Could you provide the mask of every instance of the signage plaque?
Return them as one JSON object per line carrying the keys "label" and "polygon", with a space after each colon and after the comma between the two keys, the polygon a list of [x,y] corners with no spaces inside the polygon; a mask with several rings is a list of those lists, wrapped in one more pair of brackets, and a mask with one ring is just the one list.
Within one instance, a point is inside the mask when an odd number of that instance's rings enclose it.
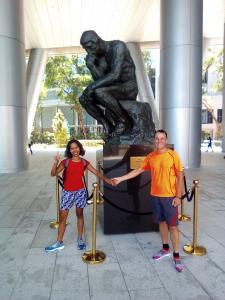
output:
{"label": "signage plaque", "polygon": [[142,161],[143,162],[145,158],[145,156],[131,156],[130,159],[130,169],[138,169],[141,165]]}

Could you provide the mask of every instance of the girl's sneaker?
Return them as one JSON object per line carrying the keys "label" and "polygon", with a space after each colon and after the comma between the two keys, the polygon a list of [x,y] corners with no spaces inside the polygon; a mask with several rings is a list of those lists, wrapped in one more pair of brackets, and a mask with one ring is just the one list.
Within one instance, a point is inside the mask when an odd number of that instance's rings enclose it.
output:
{"label": "girl's sneaker", "polygon": [[151,257],[155,260],[159,260],[167,256],[170,256],[171,254],[169,250],[162,249]]}
{"label": "girl's sneaker", "polygon": [[86,246],[85,242],[81,239],[83,238],[81,238],[77,240],[77,248],[78,250],[82,250],[86,249]]}
{"label": "girl's sneaker", "polygon": [[175,266],[175,268],[177,272],[182,272],[184,268],[184,267],[180,259],[179,258],[175,258],[173,259]]}
{"label": "girl's sneaker", "polygon": [[45,251],[48,252],[52,252],[57,250],[61,250],[64,249],[64,243],[62,242],[57,241],[57,242],[49,246],[45,247]]}

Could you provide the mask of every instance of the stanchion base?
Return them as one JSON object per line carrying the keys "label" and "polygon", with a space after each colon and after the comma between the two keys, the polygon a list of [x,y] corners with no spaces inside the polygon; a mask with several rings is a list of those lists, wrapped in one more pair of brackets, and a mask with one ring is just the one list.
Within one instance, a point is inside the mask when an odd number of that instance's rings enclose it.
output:
{"label": "stanchion base", "polygon": [[184,252],[188,254],[191,254],[197,256],[201,256],[205,255],[207,251],[205,247],[201,246],[197,246],[195,247],[192,245],[185,245],[183,248]]}
{"label": "stanchion base", "polygon": [[86,251],[82,256],[82,259],[85,263],[90,264],[97,264],[101,263],[105,260],[106,256],[104,252],[97,250],[96,249],[96,253],[93,257],[92,250],[88,250],[90,251]]}
{"label": "stanchion base", "polygon": [[[55,221],[52,221],[49,226],[52,228],[57,229],[59,226],[59,222]],[[65,224],[68,225],[68,222]]]}
{"label": "stanchion base", "polygon": [[184,221],[184,222],[192,220],[191,219],[191,217],[184,214],[180,215],[178,217],[179,222],[180,221]]}
{"label": "stanchion base", "polygon": [[52,221],[49,226],[52,228],[58,228],[59,226],[59,222],[55,221]]}

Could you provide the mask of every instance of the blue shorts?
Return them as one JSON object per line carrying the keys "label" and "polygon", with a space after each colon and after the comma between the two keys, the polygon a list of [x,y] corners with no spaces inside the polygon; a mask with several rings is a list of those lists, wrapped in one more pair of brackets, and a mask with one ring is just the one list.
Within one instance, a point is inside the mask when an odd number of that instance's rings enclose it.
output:
{"label": "blue shorts", "polygon": [[153,217],[154,221],[158,223],[166,221],[166,223],[170,226],[177,226],[178,224],[178,206],[176,207],[172,206],[172,202],[174,198],[175,197],[162,197],[152,196],[151,194],[151,205],[153,213]]}
{"label": "blue shorts", "polygon": [[75,203],[75,206],[79,208],[83,208],[86,206],[87,202],[87,192],[85,188],[75,191],[66,191],[63,189],[61,194],[61,198],[60,209],[63,210],[69,210]]}

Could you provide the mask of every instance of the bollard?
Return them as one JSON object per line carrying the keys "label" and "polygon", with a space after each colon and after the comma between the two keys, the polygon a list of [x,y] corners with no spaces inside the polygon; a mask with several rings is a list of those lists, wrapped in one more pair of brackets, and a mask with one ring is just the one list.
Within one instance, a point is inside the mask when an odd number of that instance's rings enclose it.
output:
{"label": "bollard", "polygon": [[[191,219],[191,217],[185,214],[184,211],[184,199],[181,199],[181,208],[180,213],[178,217],[178,220],[180,221],[187,222],[185,221],[190,221]],[[184,185],[186,188],[186,180],[184,172],[184,167],[183,170],[183,177]],[[185,187],[185,191],[186,193],[186,189]],[[184,192],[183,190],[182,193]]]}
{"label": "bollard", "polygon": [[59,187],[58,176],[56,176],[56,205],[57,215],[57,219],[56,221],[52,221],[50,224],[50,227],[53,228],[58,228],[59,226]]}
{"label": "bollard", "polygon": [[178,217],[179,221],[183,221],[184,222],[192,220],[191,219],[191,217],[187,215],[184,214],[184,209],[183,198],[181,201],[181,209],[180,213]]}
{"label": "bollard", "polygon": [[97,250],[96,249],[96,233],[97,215],[97,190],[98,184],[96,183],[93,184],[94,189],[93,196],[94,201],[93,202],[93,212],[92,231],[92,250],[84,251],[86,252],[82,255],[82,259],[85,263],[92,264],[97,264],[101,263],[105,260],[106,256],[104,252]]}
{"label": "bollard", "polygon": [[184,199],[181,199],[181,204],[180,213],[178,217],[178,220],[180,221],[187,222],[185,221],[190,221],[191,219],[191,217],[185,214],[184,211]]}
{"label": "bollard", "polygon": [[88,191],[88,170],[86,167],[85,172],[85,177],[86,187]]}
{"label": "bollard", "polygon": [[[52,228],[58,228],[59,226],[59,212],[60,208],[58,207],[60,206],[59,202],[60,204],[59,200],[60,202],[59,197],[60,199],[59,194],[59,182],[58,175],[56,175],[56,203],[57,217],[56,221],[52,221],[49,226]],[[68,222],[66,222],[66,225],[68,225]]]}
{"label": "bollard", "polygon": [[197,180],[195,180],[193,181],[194,185],[194,198],[193,221],[193,243],[190,245],[185,245],[183,248],[184,252],[188,254],[191,254],[197,256],[202,256],[206,254],[206,248],[202,246],[198,246],[197,243],[197,236],[198,218],[198,199],[199,201],[198,192],[198,187],[199,181]]}
{"label": "bollard", "polygon": [[[88,183],[89,185],[88,178],[88,170],[86,167],[85,174],[85,180],[86,184],[87,192],[89,192]],[[93,200],[89,199],[88,201],[87,199],[87,204],[89,205],[93,204]]]}
{"label": "bollard", "polygon": [[[98,180],[97,195],[97,204],[103,204],[104,202],[105,201],[101,198],[100,193],[101,195],[101,180],[98,176]],[[101,173],[101,163],[102,162],[98,161],[98,172]]]}

